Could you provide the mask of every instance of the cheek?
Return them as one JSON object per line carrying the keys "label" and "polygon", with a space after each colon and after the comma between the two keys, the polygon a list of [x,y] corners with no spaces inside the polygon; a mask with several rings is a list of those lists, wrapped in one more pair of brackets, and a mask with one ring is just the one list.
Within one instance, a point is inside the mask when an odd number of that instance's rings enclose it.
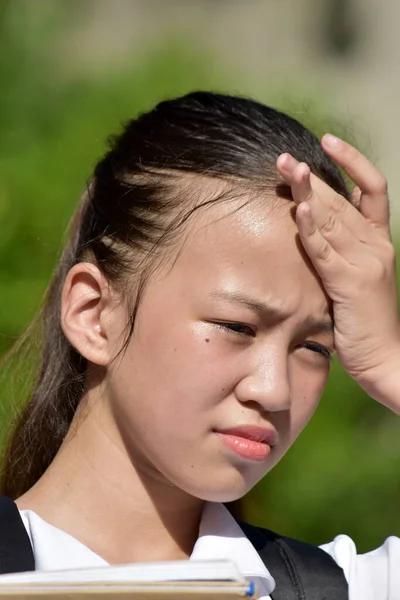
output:
{"label": "cheek", "polygon": [[234,387],[237,370],[230,357],[223,352],[217,336],[210,332],[196,331],[187,323],[155,320],[145,321],[135,334],[113,380],[113,400],[125,417],[137,422],[147,420],[153,429],[166,433],[170,426],[176,427],[176,419],[179,414],[179,423],[183,426],[207,427],[212,422],[213,416],[209,411],[219,405]]}
{"label": "cheek", "polygon": [[325,368],[308,371],[307,373],[302,372],[298,374],[297,381],[294,392],[291,411],[290,444],[294,441],[309,422],[317,408],[321,397],[329,376],[329,363]]}

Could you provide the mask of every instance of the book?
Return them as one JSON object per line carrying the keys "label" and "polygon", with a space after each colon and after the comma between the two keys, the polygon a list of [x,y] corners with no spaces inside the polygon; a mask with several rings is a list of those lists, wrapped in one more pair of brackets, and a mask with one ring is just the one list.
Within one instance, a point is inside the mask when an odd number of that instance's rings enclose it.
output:
{"label": "book", "polygon": [[177,597],[181,600],[201,600],[211,596],[223,600],[236,600],[240,598],[255,598],[255,585],[243,577],[234,563],[228,560],[194,561],[178,561],[99,567],[54,571],[39,571],[4,575],[0,575],[0,600],[91,600],[121,600],[131,598],[149,600],[164,600]]}

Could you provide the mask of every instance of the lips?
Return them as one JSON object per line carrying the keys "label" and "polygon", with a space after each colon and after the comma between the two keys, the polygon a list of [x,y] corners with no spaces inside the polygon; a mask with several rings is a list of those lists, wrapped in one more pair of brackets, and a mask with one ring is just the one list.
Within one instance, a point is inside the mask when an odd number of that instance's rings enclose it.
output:
{"label": "lips", "polygon": [[277,435],[274,430],[255,426],[238,426],[238,427],[216,431],[216,432],[224,446],[238,455],[248,460],[261,461],[265,460],[269,456],[272,447],[277,444]]}
{"label": "lips", "polygon": [[253,441],[267,444],[271,447],[277,445],[277,435],[275,431],[271,428],[266,428],[255,426],[250,426],[244,425],[232,428],[226,429],[222,429],[218,430],[218,433],[226,434],[244,438]]}

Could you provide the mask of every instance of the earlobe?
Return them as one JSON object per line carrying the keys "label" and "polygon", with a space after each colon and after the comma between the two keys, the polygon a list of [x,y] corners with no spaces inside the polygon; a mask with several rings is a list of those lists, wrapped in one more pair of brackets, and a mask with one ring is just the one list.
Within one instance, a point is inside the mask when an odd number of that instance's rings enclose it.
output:
{"label": "earlobe", "polygon": [[76,350],[89,361],[100,366],[106,366],[110,358],[110,345],[105,325],[105,315],[108,311],[112,300],[111,288],[104,276],[96,266],[90,263],[78,263],[69,271],[64,285],[61,302],[61,325],[65,335]]}

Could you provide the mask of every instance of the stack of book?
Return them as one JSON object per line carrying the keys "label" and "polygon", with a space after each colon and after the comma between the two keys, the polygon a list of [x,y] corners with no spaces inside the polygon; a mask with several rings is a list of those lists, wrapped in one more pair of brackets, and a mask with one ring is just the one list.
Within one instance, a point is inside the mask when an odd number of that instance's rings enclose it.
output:
{"label": "stack of book", "polygon": [[179,600],[210,600],[211,596],[220,600],[236,600],[241,597],[256,598],[254,584],[243,577],[233,562],[222,560],[215,561],[178,561],[102,567],[57,571],[42,571],[4,575],[0,576],[0,600],[53,600],[122,600],[132,597],[145,600],[165,600],[175,598]]}

